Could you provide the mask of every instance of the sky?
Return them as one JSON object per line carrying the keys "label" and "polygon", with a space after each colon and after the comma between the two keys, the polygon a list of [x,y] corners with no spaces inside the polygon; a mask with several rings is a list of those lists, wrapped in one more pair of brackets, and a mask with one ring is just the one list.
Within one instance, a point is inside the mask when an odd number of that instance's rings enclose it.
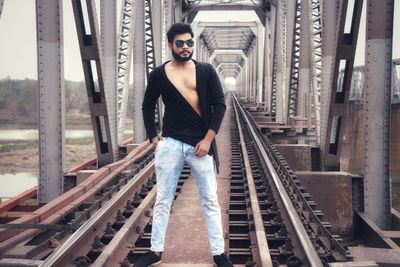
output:
{"label": "sky", "polygon": [[[35,5],[35,0],[5,0],[2,13],[0,19],[0,79],[7,77],[14,79],[22,79],[26,78],[37,79],[37,59]],[[65,79],[69,80],[80,81],[84,79],[79,51],[79,46],[76,36],[76,32],[71,3],[71,1],[63,1],[64,43],[64,73]],[[199,15],[194,20],[209,21],[253,21],[258,19],[254,12],[248,11],[231,11],[227,12],[215,11],[199,12]],[[400,0],[395,0],[395,18],[393,58],[400,58],[400,34],[395,34],[400,32]],[[364,65],[364,48],[362,43],[357,49],[355,65]],[[365,38],[365,23],[360,24],[359,43]],[[118,11],[120,4],[121,0],[118,0]]]}

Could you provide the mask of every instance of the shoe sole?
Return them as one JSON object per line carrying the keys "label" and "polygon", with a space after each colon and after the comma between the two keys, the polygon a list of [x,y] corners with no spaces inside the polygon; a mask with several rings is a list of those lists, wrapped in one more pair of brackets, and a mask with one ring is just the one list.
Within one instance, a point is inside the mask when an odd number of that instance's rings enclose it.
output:
{"label": "shoe sole", "polygon": [[150,267],[159,265],[160,263],[161,265],[161,260],[158,262],[154,263],[151,265],[150,266]]}

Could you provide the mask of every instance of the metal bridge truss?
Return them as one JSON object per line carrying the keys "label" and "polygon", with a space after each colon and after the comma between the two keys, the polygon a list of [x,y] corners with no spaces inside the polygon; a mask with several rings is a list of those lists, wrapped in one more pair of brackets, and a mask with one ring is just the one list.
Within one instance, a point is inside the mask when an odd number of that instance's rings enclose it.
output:
{"label": "metal bridge truss", "polygon": [[321,119],[320,116],[321,109],[320,105],[321,87],[322,65],[322,29],[321,6],[321,0],[307,0],[311,8],[308,9],[310,13],[309,15],[310,23],[309,22],[311,40],[310,41],[311,47],[310,51],[311,59],[311,70],[312,82],[311,86],[312,102],[313,110],[315,117],[315,122],[317,134],[317,143],[320,144],[320,133],[321,135],[320,124]]}
{"label": "metal bridge truss", "polygon": [[289,101],[288,116],[293,117],[297,115],[297,103],[299,83],[300,59],[300,42],[301,36],[300,38],[301,32],[301,14],[302,10],[301,7],[302,1],[300,0],[296,0],[295,17],[295,28],[293,34],[293,43],[292,48],[291,67],[290,71],[289,92]]}
{"label": "metal bridge truss", "polygon": [[[152,18],[151,5],[151,0],[145,0],[144,10],[145,20],[145,51],[146,57],[145,55],[146,65],[146,77],[148,77],[151,72],[155,67],[155,59],[154,38]],[[162,107],[161,101],[158,101],[156,109],[156,125],[158,126],[158,130],[161,130],[162,115],[161,111]]]}
{"label": "metal bridge truss", "polygon": [[[351,83],[349,100],[361,100],[364,98],[365,84],[365,66],[358,66],[353,68],[353,73]],[[393,104],[400,103],[400,59],[396,59],[392,61],[392,70],[391,89],[392,87],[391,94],[391,103]],[[343,78],[344,74],[343,70],[341,70],[339,77],[338,85],[343,83]]]}
{"label": "metal bridge truss", "polygon": [[[73,9],[77,31],[85,79],[88,97],[91,118],[98,159],[98,165],[101,166],[114,162],[114,154],[111,136],[111,129],[107,107],[102,68],[103,60],[102,46],[100,44],[99,28],[95,5],[94,1],[82,0],[72,0]],[[85,21],[85,16],[89,20]]]}
{"label": "metal bridge truss", "polygon": [[124,0],[122,4],[119,26],[119,40],[117,50],[117,120],[117,141],[119,145],[122,141],[125,127],[125,123],[129,90],[129,85],[132,51],[132,35],[134,20],[134,13],[135,5],[132,0]]}

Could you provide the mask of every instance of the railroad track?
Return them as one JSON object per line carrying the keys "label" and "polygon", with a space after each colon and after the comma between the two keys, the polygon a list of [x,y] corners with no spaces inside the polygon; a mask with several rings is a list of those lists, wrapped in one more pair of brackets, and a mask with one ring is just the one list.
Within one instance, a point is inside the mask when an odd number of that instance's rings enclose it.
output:
{"label": "railroad track", "polygon": [[[1,266],[10,266],[10,262],[17,261],[22,266],[132,266],[137,258],[149,249],[150,243],[152,205],[155,200],[154,152],[146,141],[120,161],[99,170],[94,176],[78,185],[61,197],[72,200],[63,206],[59,200],[26,219],[8,225],[8,229],[1,229],[0,236]],[[267,138],[259,132],[245,110],[234,95],[233,99],[233,126],[231,130],[232,144],[231,184],[229,214],[229,254],[235,266],[301,266],[323,266],[330,262],[349,260],[345,249],[340,245],[338,237],[329,234],[329,224],[323,221],[323,213],[317,210],[316,206],[295,175]],[[177,193],[190,174],[190,170],[185,166],[178,184]]]}
{"label": "railroad track", "polygon": [[[156,193],[155,188],[156,180],[154,172],[154,152],[149,144],[145,142],[121,161],[100,169],[99,173],[66,193],[76,199],[70,203],[65,203],[65,195],[60,197],[43,210],[36,212],[33,216],[45,218],[39,223],[31,223],[32,218],[22,218],[7,225],[0,235],[2,253],[0,262],[0,266],[9,266],[17,263],[22,266],[132,266],[136,258],[149,249],[149,242],[151,230],[151,215]],[[190,171],[185,165],[178,183],[177,194],[185,180],[189,177]],[[46,217],[56,207],[62,209],[51,216]],[[25,252],[16,255],[21,248]],[[25,240],[30,240],[21,246]],[[65,204],[62,208],[61,203]]]}
{"label": "railroad track", "polygon": [[[235,115],[232,133],[232,171],[230,213],[230,255],[234,262],[251,266],[277,266],[286,264],[289,266],[315,266],[324,266],[330,262],[343,261],[349,261],[348,253],[339,242],[339,238],[329,233],[329,223],[323,221],[323,213],[316,209],[316,203],[311,200],[310,196],[279,153],[272,145],[268,138],[260,133],[251,119],[236,97],[233,96]],[[246,244],[238,248],[236,244]],[[244,230],[248,227],[248,233]]]}

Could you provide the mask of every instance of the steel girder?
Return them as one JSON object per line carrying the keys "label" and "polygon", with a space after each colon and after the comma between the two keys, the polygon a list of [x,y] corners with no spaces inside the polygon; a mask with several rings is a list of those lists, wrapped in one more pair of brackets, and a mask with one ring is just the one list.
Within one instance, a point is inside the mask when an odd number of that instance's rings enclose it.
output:
{"label": "steel girder", "polygon": [[[114,162],[115,157],[113,148],[109,118],[107,107],[103,76],[103,56],[102,49],[99,38],[99,29],[95,3],[89,0],[72,0],[74,14],[80,48],[83,67],[89,103],[92,124],[96,146],[98,165],[101,166]],[[84,20],[84,11],[87,15],[88,21]]]}
{"label": "steel girder", "polygon": [[258,17],[260,21],[264,24],[266,16],[266,11],[270,9],[271,1],[259,0],[199,0],[201,1],[193,0],[184,0],[182,6],[184,14],[184,17],[188,23],[192,22],[196,14],[200,11],[204,11],[219,10],[223,11],[230,10],[239,10],[237,11],[246,10],[254,10]]}
{"label": "steel girder", "polygon": [[117,34],[116,19],[116,5],[115,1],[100,0],[100,4],[101,40],[104,62],[103,71],[104,84],[107,101],[108,116],[110,125],[110,131],[113,147],[113,151],[117,151],[118,144],[117,139],[117,99],[116,95],[117,87],[117,64],[116,57],[117,49],[116,38]]}
{"label": "steel girder", "polygon": [[276,122],[285,124],[286,120],[286,99],[285,101],[286,95],[285,93],[286,89],[286,78],[287,46],[286,48],[287,40],[287,1],[283,0],[278,2],[277,3],[276,13],[275,34],[274,40],[275,42],[274,47],[274,52],[273,73],[272,82],[271,113],[275,118]]}
{"label": "steel girder", "polygon": [[265,52],[264,57],[264,84],[265,96],[266,108],[271,115],[272,111],[272,80],[275,52],[275,36],[276,6],[272,4],[267,14],[265,25],[264,40],[265,40],[264,45]]}
{"label": "steel girder", "polygon": [[[351,28],[349,33],[344,33],[344,28],[346,20],[346,16],[348,1],[344,0],[340,4],[337,10],[339,15],[338,24],[335,30],[337,31],[334,49],[335,50],[334,57],[335,59],[330,67],[324,68],[323,71],[330,71],[329,84],[324,88],[326,95],[323,99],[328,108],[323,114],[324,120],[323,126],[321,132],[322,166],[324,170],[340,170],[340,164],[339,160],[340,156],[343,131],[343,127],[345,119],[345,113],[348,102],[351,82],[351,76],[353,72],[353,67],[355,51],[356,47],[362,7],[363,0],[355,0],[354,3]],[[339,73],[340,61],[345,62],[344,78],[343,86],[340,88],[337,87]],[[328,10],[324,7],[324,12],[333,12],[336,10]],[[330,46],[333,44],[326,44],[327,40],[324,40],[325,44]],[[325,35],[333,34],[326,32]]]}
{"label": "steel girder", "polygon": [[173,6],[174,0],[163,0],[163,6],[162,13],[163,21],[162,42],[163,43],[162,48],[163,48],[162,53],[162,62],[167,61],[165,60],[170,59],[171,56],[169,52],[168,45],[168,41],[166,35],[168,30],[174,21],[174,17]]}
{"label": "steel girder", "polygon": [[38,204],[48,203],[63,193],[64,156],[65,130],[65,104],[64,81],[63,56],[63,22],[62,1],[46,0],[36,0],[37,27],[38,71],[39,107],[39,166],[38,195]]}
{"label": "steel girder", "polygon": [[364,113],[365,118],[364,175],[364,196],[365,212],[372,221],[382,229],[387,230],[391,230],[391,184],[389,172],[390,156],[390,121],[391,99],[392,59],[392,44],[393,28],[394,0],[367,0],[367,26],[366,41],[365,90]]}
{"label": "steel girder", "polygon": [[145,1],[136,1],[135,15],[134,20],[134,26],[135,24],[133,39],[133,102],[134,114],[133,143],[139,143],[144,142],[146,138],[145,129],[142,116],[142,102],[146,85],[146,75],[149,71],[146,63],[146,55],[147,49],[146,44],[146,40],[145,23],[145,18],[144,14],[145,6]]}

